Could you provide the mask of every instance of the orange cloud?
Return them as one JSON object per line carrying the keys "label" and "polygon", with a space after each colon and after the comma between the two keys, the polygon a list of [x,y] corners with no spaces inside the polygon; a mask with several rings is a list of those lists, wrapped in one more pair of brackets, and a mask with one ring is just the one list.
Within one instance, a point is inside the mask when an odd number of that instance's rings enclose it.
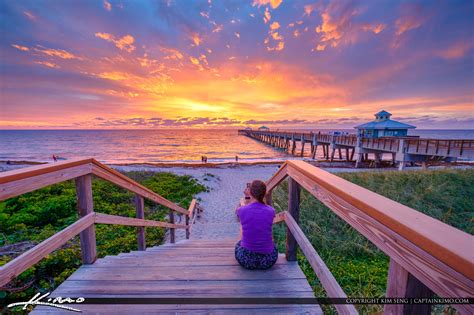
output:
{"label": "orange cloud", "polygon": [[380,24],[367,24],[362,26],[362,29],[365,31],[371,31],[375,34],[378,34],[383,31],[386,27],[386,25],[382,23],[378,23]]}
{"label": "orange cloud", "polygon": [[316,9],[316,4],[312,4],[308,5],[305,5],[304,8],[304,15],[310,16],[312,12]]}
{"label": "orange cloud", "polygon": [[270,4],[270,6],[274,9],[275,9],[281,4],[283,0],[254,0],[252,5],[254,6],[258,5],[258,7],[263,6],[261,5],[266,5]]}
{"label": "orange cloud", "polygon": [[202,38],[198,35],[200,34],[194,33],[191,37],[191,39],[195,46],[199,46],[202,42]]}
{"label": "orange cloud", "polygon": [[277,22],[272,22],[274,23],[270,24],[270,29],[272,30],[276,30],[280,28],[280,24]]}
{"label": "orange cloud", "polygon": [[115,46],[121,50],[124,50],[130,53],[131,52],[135,50],[135,46],[133,44],[135,40],[134,40],[133,36],[129,35],[126,35],[121,38],[116,39],[112,34],[97,32],[99,33],[95,33],[95,36],[104,40],[114,43]]}
{"label": "orange cloud", "polygon": [[283,38],[278,32],[275,32],[271,33],[272,38],[277,41],[280,40],[284,39]]}
{"label": "orange cloud", "polygon": [[472,43],[467,41],[464,41],[456,43],[453,45],[445,49],[439,51],[435,54],[443,58],[448,59],[456,59],[460,58],[464,56],[468,53],[472,46]]}
{"label": "orange cloud", "polygon": [[396,32],[395,34],[399,36],[408,31],[414,29],[419,28],[422,24],[423,21],[416,16],[408,16],[397,19],[395,23]]}
{"label": "orange cloud", "polygon": [[28,47],[15,44],[12,44],[11,46],[19,50],[24,51],[29,51],[29,48]]}
{"label": "orange cloud", "polygon": [[175,60],[179,60],[183,59],[183,55],[179,50],[170,48],[161,47],[160,50],[162,52],[166,54],[164,58],[166,60],[170,60],[168,59]]}
{"label": "orange cloud", "polygon": [[343,14],[337,15],[333,7],[328,7],[321,14],[322,23],[315,28],[315,32],[320,35],[319,42],[315,50],[320,51],[324,50],[328,47],[337,47],[341,44],[346,44],[358,42],[362,38],[364,32],[371,32],[377,35],[385,29],[386,25],[382,23],[376,23],[372,24],[366,23],[358,23],[352,18],[360,14],[360,10],[343,10]]}
{"label": "orange cloud", "polygon": [[285,43],[282,41],[280,41],[280,43],[279,41],[275,47],[267,47],[267,50],[270,51],[280,51],[284,49]]}
{"label": "orange cloud", "polygon": [[63,59],[76,59],[81,60],[84,59],[80,57],[75,55],[74,54],[61,49],[54,49],[46,48],[42,46],[38,45],[39,48],[35,48],[34,50],[42,53],[49,56],[56,57]]}
{"label": "orange cloud", "polygon": [[36,65],[37,64],[43,65],[50,68],[59,68],[61,67],[53,63],[44,61],[35,61]]}
{"label": "orange cloud", "polygon": [[189,58],[191,62],[195,65],[200,65],[200,63],[198,59],[194,57],[190,56]]}

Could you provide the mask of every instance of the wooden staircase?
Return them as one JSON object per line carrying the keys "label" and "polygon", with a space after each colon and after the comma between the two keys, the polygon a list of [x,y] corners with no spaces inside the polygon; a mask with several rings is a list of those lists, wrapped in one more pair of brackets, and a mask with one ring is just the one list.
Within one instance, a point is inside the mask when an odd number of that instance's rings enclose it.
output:
{"label": "wooden staircase", "polygon": [[[96,298],[180,298],[184,301],[189,298],[255,298],[278,297],[293,298],[302,297],[309,298],[314,297],[313,291],[296,261],[287,261],[284,254],[280,254],[278,261],[271,269],[263,271],[253,271],[242,268],[234,258],[234,247],[236,240],[191,240],[149,248],[145,251],[139,251],[104,257],[89,265],[83,265],[55,290],[51,296]],[[319,305],[278,305],[214,304],[210,305],[164,304],[125,304],[121,305],[93,304],[74,305],[85,313],[114,313],[120,312],[137,314],[150,312],[155,313],[232,314],[323,314]],[[70,312],[38,305],[31,314],[38,314]]]}
{"label": "wooden staircase", "polygon": [[[195,199],[186,210],[122,174],[92,159],[83,159],[31,167],[0,174],[0,201],[64,181],[74,179],[76,183],[77,202],[79,217],[77,221],[0,267],[0,286],[5,285],[52,252],[59,249],[76,235],[80,235],[83,265],[50,295],[75,298],[84,297],[88,304],[68,304],[90,313],[136,314],[145,313],[213,313],[250,314],[254,313],[321,314],[320,305],[264,304],[260,300],[254,304],[220,304],[215,300],[203,305],[188,303],[193,298],[288,298],[312,298],[313,292],[296,261],[298,251],[304,255],[328,296],[335,298],[348,298],[299,225],[301,188],[308,192],[390,257],[386,297],[405,297],[428,298],[433,296],[467,298],[472,296],[474,273],[472,249],[473,236],[410,208],[301,161],[286,161],[267,183],[266,203],[272,204],[272,191],[287,178],[288,188],[288,211],[278,212],[273,223],[286,225],[286,254],[280,256],[276,265],[265,271],[248,271],[239,266],[234,257],[234,247],[237,232],[224,225],[195,225],[198,207]],[[135,193],[136,218],[94,212],[92,185],[93,175]],[[138,251],[97,259],[95,228],[96,224],[111,224],[137,227]],[[146,247],[145,228],[169,228],[170,244],[150,248]],[[384,314],[431,314],[430,305],[388,304],[384,306]],[[144,198],[170,209],[168,222],[144,219]],[[117,298],[174,298],[173,304],[151,302],[156,304],[119,304]],[[190,239],[194,227],[217,230],[215,241],[210,235],[209,239]],[[338,314],[358,314],[357,309],[352,304],[334,304]],[[473,304],[452,304],[461,314],[474,314]],[[35,314],[71,312],[50,307],[40,306],[34,309]],[[187,240],[175,244],[175,230],[181,230]],[[174,212],[184,215],[184,222],[175,223]],[[95,298],[109,298],[103,304],[93,303]],[[221,239],[223,229],[230,238]]]}

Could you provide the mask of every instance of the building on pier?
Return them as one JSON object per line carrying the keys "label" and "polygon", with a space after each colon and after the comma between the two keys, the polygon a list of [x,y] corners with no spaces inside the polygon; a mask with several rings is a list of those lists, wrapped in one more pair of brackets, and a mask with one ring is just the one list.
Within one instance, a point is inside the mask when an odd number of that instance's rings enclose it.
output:
{"label": "building on pier", "polygon": [[260,131],[269,131],[270,129],[269,128],[265,126],[262,126],[257,129]]}
{"label": "building on pier", "polygon": [[357,129],[357,133],[359,137],[371,138],[388,137],[403,137],[407,136],[408,129],[413,129],[417,127],[410,125],[393,120],[389,119],[392,114],[384,110],[383,110],[375,114],[376,119],[373,121],[354,127]]}

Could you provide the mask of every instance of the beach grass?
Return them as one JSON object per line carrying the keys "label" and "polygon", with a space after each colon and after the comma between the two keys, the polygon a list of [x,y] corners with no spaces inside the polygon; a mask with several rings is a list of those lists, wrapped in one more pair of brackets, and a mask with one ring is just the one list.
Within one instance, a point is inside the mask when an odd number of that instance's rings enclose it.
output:
{"label": "beach grass", "polygon": [[[73,223],[78,219],[74,181],[67,181],[0,202],[0,265],[3,265],[23,252]],[[7,304],[19,301],[28,300],[38,292],[52,291],[76,270],[82,264],[79,237],[75,237],[60,249],[52,253],[35,265],[24,272],[9,284],[10,288],[17,291],[0,291],[1,308],[6,312],[5,308]],[[208,189],[189,176],[180,176],[170,173],[140,172],[127,172],[126,175],[168,199],[187,209],[194,195]],[[135,217],[134,194],[98,178],[93,179],[94,212],[131,217]],[[97,253],[99,258],[110,255],[137,250],[136,228],[116,225],[96,225]],[[145,219],[164,221],[168,210],[147,200],[145,204]],[[146,238],[147,246],[156,246],[162,243],[165,232],[165,228],[146,228]]]}
{"label": "beach grass", "polygon": [[[341,219],[314,197],[302,189],[300,213],[300,226],[316,250],[325,262],[344,291],[350,297],[385,297],[389,257],[379,250],[364,237]],[[474,185],[474,169],[458,170],[446,170],[390,172],[373,172],[339,173],[338,176],[417,210],[473,235]],[[298,260],[317,297],[324,297],[325,293],[308,262],[299,251]],[[273,193],[273,202],[277,212],[287,210],[287,184],[285,180]],[[274,236],[281,252],[285,251],[286,226],[281,224],[274,227]],[[370,305],[358,307],[362,313],[382,313],[382,306]],[[435,307],[435,313],[452,313],[454,309],[444,306]],[[323,306],[326,313],[335,313],[334,307]]]}

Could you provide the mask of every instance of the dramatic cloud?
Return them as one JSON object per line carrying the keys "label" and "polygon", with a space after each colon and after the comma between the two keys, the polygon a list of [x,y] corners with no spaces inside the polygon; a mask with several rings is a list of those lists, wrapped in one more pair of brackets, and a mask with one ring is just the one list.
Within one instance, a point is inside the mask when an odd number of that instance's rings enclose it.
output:
{"label": "dramatic cloud", "polygon": [[470,1],[460,0],[454,5],[445,1],[275,1],[270,0],[234,1],[131,1],[101,0],[97,2],[80,1],[74,6],[60,1],[43,3],[40,7],[34,2],[3,1],[0,5],[0,19],[5,22],[0,42],[2,128],[156,128],[177,126],[187,128],[256,126],[263,124],[272,126],[309,128],[353,125],[372,119],[374,113],[383,108],[393,113],[399,119],[434,128],[464,128],[472,121],[474,92],[472,21],[474,7]]}

